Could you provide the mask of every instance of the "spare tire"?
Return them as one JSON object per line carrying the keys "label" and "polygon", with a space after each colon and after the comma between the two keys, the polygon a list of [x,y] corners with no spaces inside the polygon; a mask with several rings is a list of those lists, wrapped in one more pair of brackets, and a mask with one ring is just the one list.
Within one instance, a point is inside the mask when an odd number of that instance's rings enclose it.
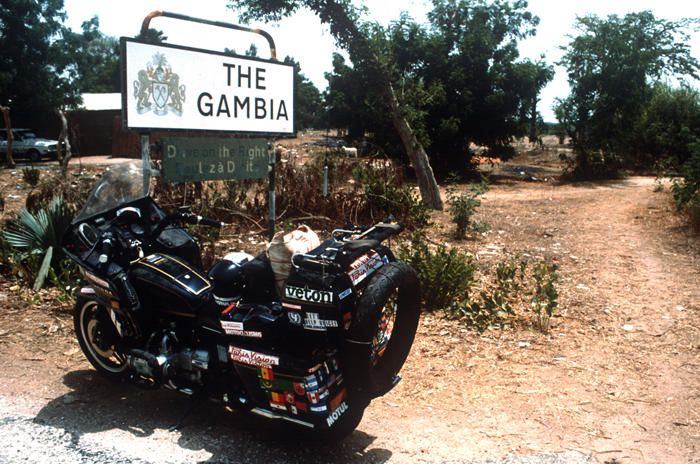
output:
{"label": "spare tire", "polygon": [[392,262],[385,265],[375,272],[361,296],[349,329],[346,335],[345,364],[349,381],[355,390],[364,392],[368,399],[383,395],[391,389],[395,383],[397,376],[409,353],[415,336],[420,315],[420,284],[415,270],[405,263]]}

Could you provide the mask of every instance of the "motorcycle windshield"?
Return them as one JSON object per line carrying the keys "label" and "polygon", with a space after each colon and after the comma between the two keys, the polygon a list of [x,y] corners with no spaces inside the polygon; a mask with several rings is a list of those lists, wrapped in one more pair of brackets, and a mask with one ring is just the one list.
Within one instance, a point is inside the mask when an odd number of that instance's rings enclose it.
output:
{"label": "motorcycle windshield", "polygon": [[104,173],[91,192],[83,208],[73,221],[75,223],[115,208],[122,204],[134,201],[149,195],[151,171],[148,165],[145,170],[142,162],[131,162],[109,167]]}

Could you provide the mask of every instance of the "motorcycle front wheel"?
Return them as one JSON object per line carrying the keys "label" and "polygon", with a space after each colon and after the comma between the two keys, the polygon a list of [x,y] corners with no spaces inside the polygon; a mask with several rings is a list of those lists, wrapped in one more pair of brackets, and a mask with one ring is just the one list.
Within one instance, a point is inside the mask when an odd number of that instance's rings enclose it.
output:
{"label": "motorcycle front wheel", "polygon": [[348,355],[346,359],[355,385],[369,395],[370,399],[385,394],[394,386],[395,380],[409,353],[415,336],[420,315],[420,284],[415,270],[405,263],[391,262],[376,271],[361,297],[346,337]]}
{"label": "motorcycle front wheel", "polygon": [[111,380],[117,381],[125,376],[127,369],[127,355],[116,348],[119,336],[106,307],[94,300],[80,297],[77,301],[74,310],[74,326],[80,347],[88,360],[100,374]]}

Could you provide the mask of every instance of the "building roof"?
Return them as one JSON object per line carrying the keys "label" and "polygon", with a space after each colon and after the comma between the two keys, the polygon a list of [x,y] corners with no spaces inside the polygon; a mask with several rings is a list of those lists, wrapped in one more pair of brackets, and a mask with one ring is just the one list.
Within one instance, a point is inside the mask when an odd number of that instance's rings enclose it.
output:
{"label": "building roof", "polygon": [[120,110],[122,102],[121,93],[83,93],[82,96],[83,102],[79,109],[91,111],[106,110]]}

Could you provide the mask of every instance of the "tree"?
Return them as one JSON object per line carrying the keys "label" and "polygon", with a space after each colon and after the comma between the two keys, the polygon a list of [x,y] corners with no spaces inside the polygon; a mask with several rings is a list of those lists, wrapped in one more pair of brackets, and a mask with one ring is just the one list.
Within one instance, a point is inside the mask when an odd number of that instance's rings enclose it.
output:
{"label": "tree", "polygon": [[442,200],[426,151],[415,135],[404,115],[402,105],[396,95],[387,65],[369,40],[368,33],[370,25],[361,20],[361,13],[365,10],[353,6],[351,0],[229,0],[229,6],[240,10],[240,17],[243,22],[253,19],[273,20],[277,21],[292,14],[300,8],[308,8],[318,15],[322,23],[329,24],[331,33],[339,46],[346,49],[354,64],[365,63],[372,71],[372,78],[382,90],[382,98],[392,118],[393,124],[416,171],[421,195],[425,204],[434,209],[443,209]]}
{"label": "tree", "polygon": [[157,44],[164,42],[168,39],[167,38],[162,31],[152,28],[150,28],[145,31],[140,31],[134,38],[152,43]]}
{"label": "tree", "polygon": [[527,2],[523,0],[486,2],[482,0],[433,0],[434,9],[428,15],[433,30],[427,48],[429,66],[423,67],[421,77],[429,82],[442,82],[446,98],[430,111],[430,136],[435,141],[434,156],[443,160],[441,164],[451,166],[455,164],[455,157],[464,158],[471,156],[469,146],[474,145],[486,147],[488,155],[507,158],[513,154],[512,138],[527,135],[533,115],[533,107],[540,91],[553,76],[553,70],[542,62],[518,61],[519,56],[517,41],[535,34],[539,19],[526,10]]}
{"label": "tree", "polygon": [[[433,169],[443,174],[453,171],[470,171],[473,144],[485,147],[491,156],[505,157],[512,154],[512,139],[529,134],[536,139],[536,122],[541,118],[535,110],[540,90],[553,78],[553,69],[541,60],[534,62],[528,60],[518,61],[517,40],[533,33],[538,20],[525,10],[527,3],[440,0],[434,2],[435,8],[430,14],[431,26],[418,25],[405,13],[385,30],[375,25],[368,31],[374,47],[384,56],[404,115],[419,140],[429,153]],[[398,139],[387,130],[386,112],[373,111],[372,103],[381,97],[381,90],[368,85],[370,71],[360,63],[351,68],[342,61],[334,60],[333,72],[329,77],[327,104],[332,119],[344,116],[359,134],[368,128],[375,136],[375,142],[392,152]]]}
{"label": "tree", "polygon": [[293,66],[295,71],[294,76],[294,121],[296,130],[318,127],[321,121],[323,110],[321,95],[320,91],[316,87],[301,71],[301,65],[288,55],[284,60],[284,64],[289,64]]}
{"label": "tree", "polygon": [[623,18],[613,14],[604,20],[594,15],[578,18],[576,27],[581,33],[570,42],[560,63],[567,68],[571,92],[569,97],[559,101],[555,111],[560,122],[565,124],[574,144],[576,155],[575,175],[583,176],[608,176],[615,173],[618,168],[634,160],[635,128],[644,109],[652,97],[652,85],[663,77],[671,75],[698,77],[699,63],[690,53],[686,30],[695,20],[666,21],[655,18],[650,11],[626,14]]}
{"label": "tree", "polygon": [[61,41],[57,44],[62,49],[66,67],[69,72],[71,78],[81,93],[102,93],[119,92],[121,87],[120,80],[120,57],[119,42],[117,38],[105,35],[99,31],[99,18],[95,16],[89,20],[82,23],[82,33],[76,33],[66,29],[63,33]]}
{"label": "tree", "polygon": [[16,167],[15,162],[12,154],[13,152],[13,134],[11,128],[10,108],[5,106],[0,106],[0,112],[2,112],[4,121],[7,144],[6,145],[6,161],[9,168],[12,169]]}
{"label": "tree", "polygon": [[63,10],[63,0],[3,0],[0,10],[0,105],[12,107],[14,119],[24,121],[41,113],[52,113],[54,108],[76,104],[80,99],[77,87],[63,75],[67,65],[59,41],[63,29],[62,22],[66,16]]}
{"label": "tree", "polygon": [[685,164],[690,158],[694,150],[693,145],[700,143],[700,91],[684,84],[675,89],[666,83],[656,83],[651,90],[652,96],[640,115],[638,122],[634,130],[636,135],[631,150],[635,158],[645,166],[651,166],[656,164],[660,167],[675,170]]}
{"label": "tree", "polygon": [[[329,84],[324,96],[326,108],[326,121],[327,127],[343,128],[348,130],[347,136],[351,139],[359,139],[368,131],[376,133],[379,119],[383,117],[385,112],[377,111],[376,105],[371,104],[381,98],[376,90],[368,87],[368,79],[366,70],[357,66],[353,67],[348,64],[342,55],[334,52],[332,63],[332,71],[324,74]],[[380,139],[379,144],[385,141]]]}

